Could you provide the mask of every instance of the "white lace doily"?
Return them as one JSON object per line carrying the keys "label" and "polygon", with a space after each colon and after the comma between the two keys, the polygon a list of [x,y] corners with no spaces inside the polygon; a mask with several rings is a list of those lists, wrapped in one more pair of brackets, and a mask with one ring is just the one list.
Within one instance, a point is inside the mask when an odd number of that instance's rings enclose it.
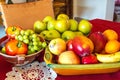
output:
{"label": "white lace doily", "polygon": [[50,68],[46,66],[45,62],[42,62],[40,63],[36,61],[35,62],[28,64],[24,66],[18,67],[14,67],[13,66],[12,71],[9,72],[5,75],[7,76],[5,80],[55,80],[55,79],[57,76],[57,74]]}

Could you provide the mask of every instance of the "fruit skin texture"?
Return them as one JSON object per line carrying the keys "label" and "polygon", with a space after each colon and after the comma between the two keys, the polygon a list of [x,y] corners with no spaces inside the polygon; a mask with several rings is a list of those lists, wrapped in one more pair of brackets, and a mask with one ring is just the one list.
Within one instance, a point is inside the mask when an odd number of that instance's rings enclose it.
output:
{"label": "fruit skin texture", "polygon": [[33,27],[34,25],[34,30],[36,33],[40,33],[42,31],[47,29],[46,24],[43,22],[39,20],[37,21],[35,21]]}
{"label": "fruit skin texture", "polygon": [[116,62],[120,61],[120,51],[110,54],[100,54],[96,53],[97,58],[99,62],[106,63]]}
{"label": "fruit skin texture", "polygon": [[69,16],[65,14],[60,14],[57,16],[57,20],[64,19],[69,20]]}
{"label": "fruit skin texture", "polygon": [[82,57],[82,63],[85,64],[93,64],[98,63],[97,57],[93,54],[90,54],[90,55]]}
{"label": "fruit skin texture", "polygon": [[107,41],[103,34],[101,33],[103,32],[98,32],[100,31],[92,33],[89,35],[89,39],[91,39],[94,45],[94,52],[101,52],[105,47]]}
{"label": "fruit skin texture", "polygon": [[66,44],[67,50],[72,51],[73,51],[73,44],[72,46],[73,39],[71,39],[67,41]]}
{"label": "fruit skin texture", "polygon": [[58,20],[57,20],[55,25],[55,29],[61,33],[62,33],[67,30],[69,29],[69,24],[68,20],[62,19]]}
{"label": "fruit skin texture", "polygon": [[59,56],[58,59],[58,63],[61,64],[80,64],[80,59],[78,55],[77,55],[72,51],[64,51],[66,52],[62,52]]}
{"label": "fruit skin texture", "polygon": [[105,52],[108,53],[114,53],[120,50],[120,42],[116,40],[110,40],[106,43],[105,48]]}
{"label": "fruit skin texture", "polygon": [[59,38],[54,38],[56,39],[52,39],[48,45],[50,52],[54,54],[54,55],[58,55],[65,51],[66,49],[66,43],[63,39]]}
{"label": "fruit skin texture", "polygon": [[117,32],[111,29],[108,29],[104,31],[103,34],[108,41],[111,40],[118,40],[118,36]]}
{"label": "fruit skin texture", "polygon": [[84,36],[76,36],[73,40],[73,44],[72,42],[74,52],[80,56],[82,57],[90,54],[93,52],[94,47],[93,43],[88,37]]}
{"label": "fruit skin texture", "polygon": [[10,38],[15,38],[15,36],[16,32],[22,30],[22,28],[17,26],[9,26],[8,28],[7,26],[6,33]]}
{"label": "fruit skin texture", "polygon": [[63,32],[61,36],[63,40],[64,39],[66,41],[70,39],[72,39],[76,36],[74,32],[69,30],[68,30],[64,32]]}
{"label": "fruit skin texture", "polygon": [[70,26],[70,30],[73,31],[77,31],[78,29],[78,22],[74,19],[69,19]]}
{"label": "fruit skin texture", "polygon": [[23,54],[27,54],[28,49],[27,44],[24,43],[14,39],[13,39],[9,41],[8,41],[5,46],[6,54],[13,56]]}
{"label": "fruit skin texture", "polygon": [[82,32],[82,33],[86,35],[89,34],[92,28],[92,24],[88,21],[83,19],[83,20],[80,21],[78,25],[78,30]]}

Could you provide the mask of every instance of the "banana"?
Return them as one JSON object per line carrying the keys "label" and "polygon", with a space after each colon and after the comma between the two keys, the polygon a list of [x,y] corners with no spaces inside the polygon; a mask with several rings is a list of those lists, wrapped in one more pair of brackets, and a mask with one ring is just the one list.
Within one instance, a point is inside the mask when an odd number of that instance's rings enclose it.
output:
{"label": "banana", "polygon": [[116,62],[120,61],[120,51],[115,53],[109,54],[100,54],[96,53],[97,58],[99,62],[105,63]]}

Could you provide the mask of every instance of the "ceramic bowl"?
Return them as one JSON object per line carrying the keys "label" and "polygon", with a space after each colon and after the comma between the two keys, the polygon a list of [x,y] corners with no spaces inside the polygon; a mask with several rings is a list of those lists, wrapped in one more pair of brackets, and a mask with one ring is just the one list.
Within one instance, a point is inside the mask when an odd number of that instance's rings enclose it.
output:
{"label": "ceramic bowl", "polygon": [[55,61],[51,61],[54,59],[52,59],[53,57],[51,53],[47,50],[47,52],[45,49],[44,58],[45,63],[46,61],[47,66],[53,69],[57,74],[62,75],[81,75],[92,74],[96,74],[111,73],[116,72],[120,70],[120,62],[112,63],[104,63],[90,64],[83,64],[75,65],[71,64],[73,65],[63,64],[58,64],[53,62]]}
{"label": "ceramic bowl", "polygon": [[[1,56],[7,61],[15,65],[16,66],[20,66],[24,65],[33,61],[39,56],[40,56],[40,55],[43,51],[45,49],[41,49],[41,50],[35,53],[28,55],[20,55],[12,56],[5,54],[0,51],[0,56]],[[0,48],[1,50],[2,46],[10,39],[6,36],[5,36],[1,38],[0,41]],[[44,41],[43,38],[40,37],[41,40]]]}

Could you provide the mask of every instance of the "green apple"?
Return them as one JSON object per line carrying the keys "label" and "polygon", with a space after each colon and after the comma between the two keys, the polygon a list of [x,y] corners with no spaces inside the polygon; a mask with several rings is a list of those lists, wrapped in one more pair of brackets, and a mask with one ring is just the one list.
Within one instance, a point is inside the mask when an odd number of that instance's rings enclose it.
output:
{"label": "green apple", "polygon": [[43,30],[40,34],[40,36],[44,38],[44,39],[48,39],[46,37],[46,34],[50,31],[46,30]]}
{"label": "green apple", "polygon": [[74,19],[69,19],[70,26],[70,30],[73,31],[77,31],[78,27],[78,22]]}
{"label": "green apple", "polygon": [[47,29],[50,30],[55,30],[55,28],[56,20],[50,20],[52,21],[48,21],[47,25]]}
{"label": "green apple", "polygon": [[57,20],[61,19],[65,19],[69,20],[69,16],[65,14],[60,14],[57,16]]}
{"label": "green apple", "polygon": [[79,36],[83,35],[83,33],[79,31],[76,31],[74,32],[75,36]]}
{"label": "green apple", "polygon": [[78,30],[82,32],[82,33],[86,35],[89,34],[92,28],[92,24],[87,20],[84,20],[84,19],[80,21],[78,26]]}
{"label": "green apple", "polygon": [[62,40],[63,39],[66,41],[70,39],[73,39],[75,37],[75,33],[72,31],[67,31],[63,32],[61,38],[62,36]]}
{"label": "green apple", "polygon": [[52,20],[53,20],[55,19],[51,16],[47,16],[43,18],[43,22],[47,23],[48,22]]}
{"label": "green apple", "polygon": [[60,38],[61,37],[60,33],[56,30],[51,30],[47,32],[46,37],[47,40],[51,40],[56,38]]}
{"label": "green apple", "polygon": [[55,29],[61,33],[62,33],[67,30],[69,29],[69,21],[64,19],[59,19],[61,20],[57,20],[55,25]]}
{"label": "green apple", "polygon": [[43,22],[39,20],[37,21],[35,21],[34,24],[34,29],[35,33],[40,33],[42,31],[47,29],[46,24]]}

